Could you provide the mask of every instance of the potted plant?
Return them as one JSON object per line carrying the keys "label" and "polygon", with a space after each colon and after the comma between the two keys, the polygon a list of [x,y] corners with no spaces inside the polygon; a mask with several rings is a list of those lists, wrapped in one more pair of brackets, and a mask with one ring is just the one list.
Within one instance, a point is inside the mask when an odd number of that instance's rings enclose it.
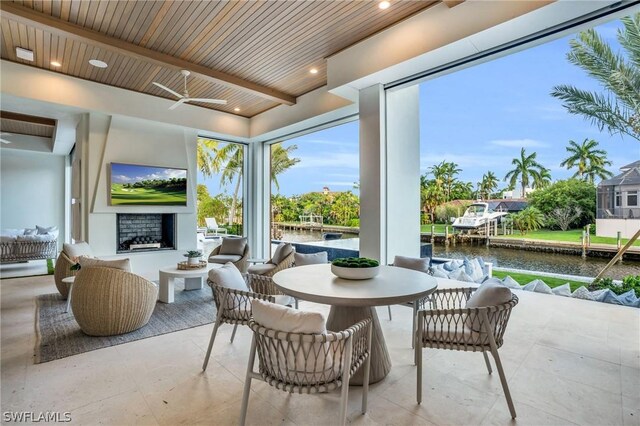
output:
{"label": "potted plant", "polygon": [[184,255],[188,260],[188,265],[198,265],[202,256],[202,252],[198,250],[191,250],[184,254]]}
{"label": "potted plant", "polygon": [[341,278],[353,280],[360,280],[374,278],[379,272],[380,268],[379,263],[377,260],[366,258],[339,258],[332,261],[331,270],[333,274]]}

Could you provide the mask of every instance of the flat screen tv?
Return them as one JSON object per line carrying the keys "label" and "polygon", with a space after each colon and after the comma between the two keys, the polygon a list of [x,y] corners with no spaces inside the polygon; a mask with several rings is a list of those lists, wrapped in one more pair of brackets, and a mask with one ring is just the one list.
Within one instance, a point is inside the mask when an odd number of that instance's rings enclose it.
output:
{"label": "flat screen tv", "polygon": [[115,163],[110,163],[110,188],[109,199],[110,205],[134,205],[187,206],[187,169]]}

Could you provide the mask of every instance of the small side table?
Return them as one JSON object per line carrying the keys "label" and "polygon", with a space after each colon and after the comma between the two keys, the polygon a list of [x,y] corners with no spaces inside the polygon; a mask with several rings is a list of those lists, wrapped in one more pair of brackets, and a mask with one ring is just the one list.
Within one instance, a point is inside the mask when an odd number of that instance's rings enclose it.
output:
{"label": "small side table", "polygon": [[66,308],[64,312],[66,313],[69,312],[70,308],[72,291],[72,287],[75,280],[75,276],[70,276],[62,279],[62,283],[66,284],[68,288],[68,292]]}

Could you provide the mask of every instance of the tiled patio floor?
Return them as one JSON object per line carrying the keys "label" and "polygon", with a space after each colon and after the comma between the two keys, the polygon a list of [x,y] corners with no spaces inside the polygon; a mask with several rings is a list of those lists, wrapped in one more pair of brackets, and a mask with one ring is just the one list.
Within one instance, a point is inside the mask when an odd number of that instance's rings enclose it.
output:
{"label": "tiled patio floor", "polygon": [[[202,374],[201,366],[212,325],[133,342],[38,365],[33,365],[35,295],[56,292],[51,275],[1,281],[2,411],[69,411],[74,424],[237,424],[250,339],[249,329],[240,328],[234,344],[228,343],[231,326],[221,327],[208,371]],[[640,425],[640,310],[553,296],[519,292],[520,304],[514,309],[501,354],[518,415],[517,424],[547,424]],[[352,423],[397,425],[414,424],[512,424],[497,374],[487,375],[481,354],[425,349],[424,398],[421,406],[415,402],[415,373],[410,346],[410,308],[393,306],[393,322],[388,320],[385,307],[378,311],[393,363],[390,375],[384,381],[372,386],[368,413],[362,417],[359,411],[360,387],[351,387],[349,419]],[[275,390],[262,383],[254,383],[250,400],[248,424],[335,424],[339,405],[337,393],[322,396],[290,395]],[[328,311],[327,307],[302,303],[300,307]]]}

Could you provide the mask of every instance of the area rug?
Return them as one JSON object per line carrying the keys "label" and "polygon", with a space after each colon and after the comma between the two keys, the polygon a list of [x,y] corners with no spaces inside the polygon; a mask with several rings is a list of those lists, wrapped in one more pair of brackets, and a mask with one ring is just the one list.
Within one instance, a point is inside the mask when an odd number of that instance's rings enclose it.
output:
{"label": "area rug", "polygon": [[176,280],[175,302],[169,305],[158,301],[148,324],[140,329],[123,335],[103,337],[92,337],[84,334],[80,329],[71,312],[65,314],[66,302],[60,294],[49,294],[41,295],[36,298],[36,331],[37,337],[35,349],[35,364],[42,363],[82,353],[177,331],[212,323],[215,318],[216,312],[211,291],[206,285],[202,290],[183,291],[183,285],[180,280]]}

